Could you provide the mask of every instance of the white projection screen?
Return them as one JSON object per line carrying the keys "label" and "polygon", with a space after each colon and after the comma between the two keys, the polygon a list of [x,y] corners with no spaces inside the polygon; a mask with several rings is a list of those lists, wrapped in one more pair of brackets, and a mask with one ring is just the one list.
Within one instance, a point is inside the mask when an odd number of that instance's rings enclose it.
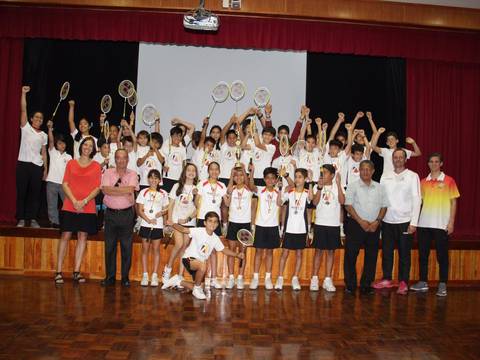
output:
{"label": "white projection screen", "polygon": [[[166,140],[170,126],[170,120],[174,117],[179,117],[195,124],[198,130],[201,126],[202,120],[208,113],[212,105],[211,90],[218,81],[225,81],[230,84],[235,80],[242,80],[246,84],[247,92],[244,98],[238,104],[239,113],[254,105],[253,96],[256,87],[267,86],[271,92],[271,103],[273,107],[272,119],[276,128],[282,124],[287,124],[292,129],[299,114],[300,105],[305,103],[306,81],[306,52],[265,51],[185,46],[164,45],[141,43],[139,49],[138,81],[137,86],[139,100],[136,111],[136,132],[143,129],[149,129],[141,122],[141,110],[146,103],[155,104],[161,115],[161,132]],[[235,103],[230,97],[226,102],[217,104],[210,122],[210,126],[217,124],[223,126],[235,111]]]}

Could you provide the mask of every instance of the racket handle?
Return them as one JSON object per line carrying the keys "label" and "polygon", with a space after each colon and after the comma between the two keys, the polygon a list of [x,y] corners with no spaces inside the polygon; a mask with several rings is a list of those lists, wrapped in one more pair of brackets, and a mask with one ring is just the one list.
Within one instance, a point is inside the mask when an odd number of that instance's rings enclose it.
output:
{"label": "racket handle", "polygon": [[209,120],[214,110],[217,103],[216,101],[215,101],[208,115],[207,116],[207,117]]}
{"label": "racket handle", "polygon": [[59,106],[61,102],[61,99],[57,104],[57,105],[54,111],[52,117],[52,121],[54,117],[55,116]]}
{"label": "racket handle", "polygon": [[123,119],[125,119],[126,105],[126,98],[124,98],[124,102],[123,115]]}

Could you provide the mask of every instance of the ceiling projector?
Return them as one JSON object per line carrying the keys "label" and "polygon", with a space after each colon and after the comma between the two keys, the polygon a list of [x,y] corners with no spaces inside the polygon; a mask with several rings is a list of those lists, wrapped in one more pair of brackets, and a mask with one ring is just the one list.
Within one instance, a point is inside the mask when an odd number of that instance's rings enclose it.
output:
{"label": "ceiling projector", "polygon": [[217,15],[215,15],[204,8],[205,0],[201,0],[199,7],[190,11],[184,15],[183,22],[184,27],[187,29],[202,31],[217,31],[219,26],[219,19]]}

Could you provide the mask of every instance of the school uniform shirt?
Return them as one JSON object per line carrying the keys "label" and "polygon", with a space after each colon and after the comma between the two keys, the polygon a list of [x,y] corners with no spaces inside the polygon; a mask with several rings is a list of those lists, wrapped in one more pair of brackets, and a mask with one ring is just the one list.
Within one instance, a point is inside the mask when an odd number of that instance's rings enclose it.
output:
{"label": "school uniform shirt", "polygon": [[184,162],[186,161],[187,155],[185,147],[181,144],[178,146],[172,146],[170,137],[167,142],[162,145],[161,152],[165,159],[165,166],[169,166],[168,173],[167,172],[164,177],[173,180],[179,180],[180,176],[183,169]]}
{"label": "school uniform shirt", "polygon": [[286,221],[286,233],[297,234],[307,234],[307,213],[306,215],[307,206],[310,202],[308,198],[308,191],[309,190],[305,189],[298,193],[294,188],[286,192],[282,192],[282,202],[287,203],[288,209],[287,208],[288,215]]}
{"label": "school uniform shirt", "polygon": [[263,179],[263,173],[264,169],[271,166],[273,156],[276,148],[273,144],[266,144],[266,150],[261,149],[255,146],[254,147],[254,154],[253,158],[254,170],[254,179]]}
{"label": "school uniform shirt", "polygon": [[[220,170],[220,178],[226,179],[230,178],[232,168],[234,167],[237,161],[236,154],[237,146],[230,146],[225,142],[220,149],[220,165],[221,163]],[[242,156],[242,151],[241,154]]]}
{"label": "school uniform shirt", "polygon": [[[217,153],[218,152],[212,151],[208,153],[201,149],[195,149],[192,161],[197,167],[198,172],[200,181],[204,181],[208,179],[208,167],[211,162],[218,162]],[[221,166],[220,169],[221,171]]]}
{"label": "school uniform shirt", "polygon": [[421,205],[421,199],[420,180],[418,174],[408,169],[406,169],[398,174],[393,172],[382,175],[380,183],[385,187],[390,204],[383,219],[384,222],[392,224],[409,223],[413,226],[417,226]]}
{"label": "school uniform shirt", "polygon": [[219,237],[214,233],[211,235],[208,234],[205,228],[191,228],[189,234],[191,240],[190,244],[186,249],[184,253],[183,258],[194,258],[203,262],[207,261],[213,250],[220,251],[224,251],[224,246]]}
{"label": "school uniform shirt", "polygon": [[[294,177],[295,167],[291,162],[293,159],[297,164],[298,162],[292,155],[282,156],[281,155],[275,159],[272,163],[272,167],[276,168],[280,172],[281,167],[285,168],[289,176]],[[282,178],[282,184],[284,188],[288,186],[288,182],[286,178]]]}
{"label": "school uniform shirt", "polygon": [[136,152],[137,158],[141,158],[143,157],[149,152],[150,148],[149,146],[145,146],[137,145],[137,149]]}
{"label": "school uniform shirt", "polygon": [[[145,186],[149,185],[148,182],[148,174],[150,170],[155,169],[159,171],[161,175],[162,173],[162,164],[155,153],[154,155],[149,156],[145,161],[139,168],[140,180],[140,184],[141,186]],[[162,185],[163,181],[159,184]]]}
{"label": "school uniform shirt", "polygon": [[80,156],[79,151],[80,143],[87,137],[91,137],[94,139],[95,145],[96,147],[97,145],[98,139],[95,137],[91,135],[81,135],[81,137],[79,141],[76,141],[75,138],[76,137],[78,133],[78,129],[76,129],[70,134],[73,140],[73,157],[74,159],[78,159]]}
{"label": "school uniform shirt", "polygon": [[439,229],[446,230],[450,218],[451,204],[451,200],[461,197],[455,181],[452,177],[448,176],[442,172],[437,179],[433,179],[430,174],[421,181],[421,191],[423,202],[418,224],[418,227]]}
{"label": "school uniform shirt", "polygon": [[[320,152],[318,148],[315,148],[310,152],[303,148],[300,152],[297,164],[297,168],[301,168],[312,171],[312,179],[314,182],[318,182],[320,172],[320,168],[322,165],[322,157]],[[293,173],[292,176],[293,179]]]}
{"label": "school uniform shirt", "polygon": [[197,215],[197,219],[204,219],[206,213],[212,211],[218,214],[221,220],[221,213],[220,209],[222,198],[226,193],[226,188],[222,182],[218,181],[214,184],[212,184],[207,180],[202,182],[197,185],[198,193],[197,193],[200,197],[200,204]]}
{"label": "school uniform shirt", "polygon": [[341,206],[338,199],[338,186],[334,183],[331,185],[324,185],[321,190],[318,190],[317,186],[314,187],[314,195],[319,191],[321,192],[319,201],[316,207],[315,214],[315,223],[316,225],[337,227],[340,226],[340,222]]}
{"label": "school uniform shirt", "polygon": [[25,126],[21,127],[21,139],[18,160],[19,161],[32,163],[38,166],[43,166],[43,160],[41,154],[42,146],[46,146],[48,141],[48,137],[46,133],[42,131],[38,132],[34,129],[28,121]]}
{"label": "school uniform shirt", "polygon": [[236,223],[251,223],[251,203],[253,194],[245,185],[242,189],[238,189],[236,185],[232,191],[230,195],[231,199],[229,209],[229,216],[228,221]]}
{"label": "school uniform shirt", "polygon": [[[381,152],[380,152],[379,156],[383,157],[383,170],[382,177],[384,173],[385,174],[389,173],[394,171],[393,160],[392,156],[395,149],[385,148],[381,148]],[[405,149],[407,155],[407,159],[411,159],[410,158],[413,152],[411,150]]]}
{"label": "school uniform shirt", "polygon": [[107,168],[115,167],[115,163],[113,158],[112,158],[110,154],[109,153],[108,161],[108,165],[106,168],[104,165],[105,159],[101,153],[102,152],[98,152],[94,155],[93,160],[95,161],[98,163],[99,163],[102,168],[102,172]]}
{"label": "school uniform shirt", "polygon": [[67,163],[72,159],[71,155],[70,155],[65,151],[62,153],[55,148],[48,149],[50,158],[49,165],[48,173],[46,181],[58,184],[62,184]]}
{"label": "school uniform shirt", "polygon": [[277,198],[281,195],[279,191],[275,188],[271,191],[267,191],[267,187],[259,186],[258,185],[256,194],[258,198],[257,203],[257,209],[256,213],[255,224],[264,227],[273,227],[279,225],[279,213],[280,208],[277,204]]}
{"label": "school uniform shirt", "polygon": [[[166,208],[169,204],[169,197],[167,192],[162,189],[155,191],[147,188],[140,191],[137,197],[136,202],[138,204],[142,204],[144,207],[144,212],[147,218],[154,219],[156,214]],[[156,224],[150,224],[142,218],[141,225],[143,227],[158,229],[163,229],[163,215],[156,218],[157,222]]]}
{"label": "school uniform shirt", "polygon": [[173,186],[170,192],[169,197],[174,202],[172,216],[172,221],[177,224],[179,219],[185,219],[190,216],[192,219],[191,221],[181,225],[188,226],[195,226],[196,220],[196,208],[194,202],[194,198],[193,191],[196,186],[192,185],[185,184],[180,195],[176,195],[179,184],[177,183],[173,185]]}
{"label": "school uniform shirt", "polygon": [[112,142],[111,144],[110,142],[110,153],[109,157],[113,159],[115,159],[115,153],[118,148],[118,146],[116,142]]}

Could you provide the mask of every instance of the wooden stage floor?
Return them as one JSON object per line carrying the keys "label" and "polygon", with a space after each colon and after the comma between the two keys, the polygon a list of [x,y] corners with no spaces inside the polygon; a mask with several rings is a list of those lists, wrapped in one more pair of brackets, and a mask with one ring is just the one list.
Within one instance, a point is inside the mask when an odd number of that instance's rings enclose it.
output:
{"label": "wooden stage floor", "polygon": [[104,289],[94,280],[76,287],[69,281],[57,289],[51,279],[11,276],[0,276],[0,359],[284,359],[478,359],[480,355],[480,288],[450,287],[447,298],[437,298],[433,289],[428,293],[399,296],[390,291],[368,295],[347,295],[340,287],[334,295],[323,292],[313,293],[305,289],[300,292],[292,292],[289,287],[282,292],[260,290],[212,290],[207,301],[194,300],[190,294],[151,288],[141,288],[135,281],[130,289],[117,287]]}

